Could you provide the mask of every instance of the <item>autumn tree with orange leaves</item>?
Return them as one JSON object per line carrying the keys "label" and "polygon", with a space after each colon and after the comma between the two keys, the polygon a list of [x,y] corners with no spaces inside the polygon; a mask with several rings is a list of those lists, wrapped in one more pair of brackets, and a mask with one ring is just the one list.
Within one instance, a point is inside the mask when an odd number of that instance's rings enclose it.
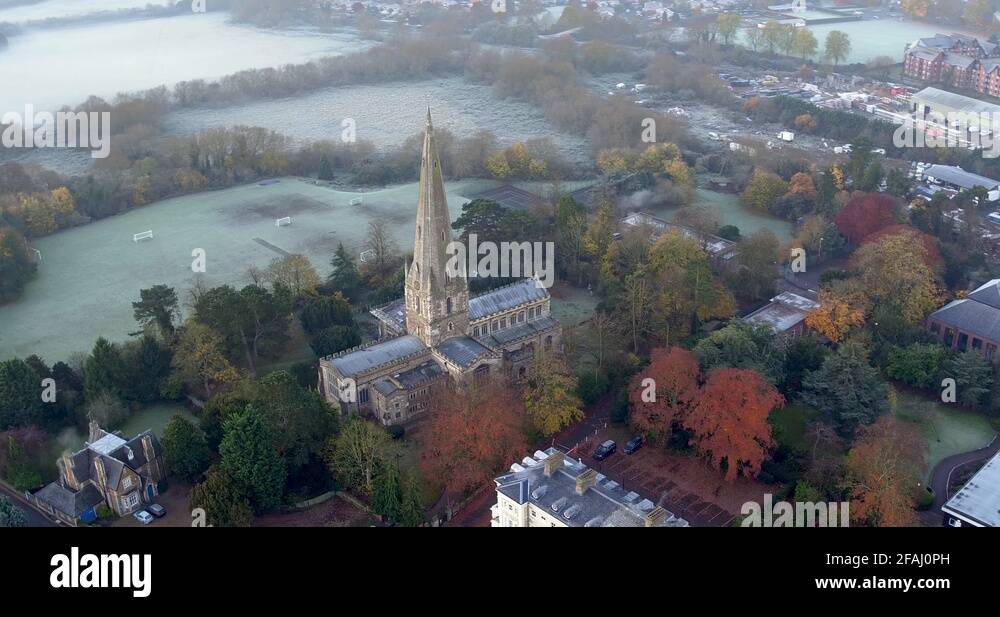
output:
{"label": "autumn tree with orange leaves", "polygon": [[847,478],[851,493],[850,511],[852,522],[871,526],[886,527],[912,526],[918,524],[914,508],[915,502],[920,490],[919,484],[926,468],[924,453],[925,446],[915,427],[891,416],[884,416],[873,424],[861,430],[858,438],[847,457]]}
{"label": "autumn tree with orange leaves", "polygon": [[521,459],[529,447],[524,432],[526,421],[524,404],[516,390],[494,382],[467,387],[448,385],[442,387],[426,424],[420,432],[421,458],[420,463],[422,470],[427,476],[437,478],[444,482],[446,491],[456,494],[465,494],[484,485],[513,461]]}
{"label": "autumn tree with orange leaves", "polygon": [[692,442],[699,453],[708,458],[714,467],[725,470],[726,480],[733,481],[741,471],[745,476],[756,477],[768,455],[768,450],[775,445],[768,420],[771,411],[784,405],[785,398],[757,372],[744,369],[723,368],[712,371],[706,380],[699,399],[685,422],[685,427],[693,433]]}
{"label": "autumn tree with orange leaves", "polygon": [[698,359],[692,352],[676,346],[668,348],[658,348],[651,350],[651,364],[633,378],[629,388],[629,399],[632,409],[630,422],[650,439],[664,439],[668,437],[675,422],[682,422],[697,400],[701,373]]}
{"label": "autumn tree with orange leaves", "polygon": [[852,197],[845,207],[835,216],[834,220],[840,232],[846,239],[855,244],[859,244],[864,238],[884,228],[898,224],[896,200],[888,195],[880,193],[866,193]]}
{"label": "autumn tree with orange leaves", "polygon": [[806,325],[826,337],[832,342],[837,343],[842,341],[851,328],[862,325],[866,319],[864,310],[851,307],[848,302],[828,290],[821,290],[819,294],[819,307],[809,312],[805,320]]}

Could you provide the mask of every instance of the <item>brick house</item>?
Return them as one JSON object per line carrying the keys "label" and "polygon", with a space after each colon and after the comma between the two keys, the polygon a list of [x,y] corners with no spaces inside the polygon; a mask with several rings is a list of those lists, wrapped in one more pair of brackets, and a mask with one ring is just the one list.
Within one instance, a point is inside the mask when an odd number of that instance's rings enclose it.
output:
{"label": "brick house", "polygon": [[158,493],[158,483],[165,478],[165,467],[162,458],[162,447],[157,437],[150,431],[143,431],[128,441],[119,433],[110,433],[100,429],[96,422],[91,422],[89,436],[84,448],[72,454],[64,454],[58,462],[60,478],[31,495],[30,499],[37,507],[62,522],[74,526],[81,522],[91,522],[97,518],[97,508],[104,504],[119,516],[127,515],[153,502]]}
{"label": "brick house", "polygon": [[929,315],[926,320],[926,327],[941,340],[945,346],[960,351],[972,350],[980,353],[990,360],[997,360],[997,350],[1000,345],[1000,279],[993,279],[973,291],[965,298],[954,300]]}

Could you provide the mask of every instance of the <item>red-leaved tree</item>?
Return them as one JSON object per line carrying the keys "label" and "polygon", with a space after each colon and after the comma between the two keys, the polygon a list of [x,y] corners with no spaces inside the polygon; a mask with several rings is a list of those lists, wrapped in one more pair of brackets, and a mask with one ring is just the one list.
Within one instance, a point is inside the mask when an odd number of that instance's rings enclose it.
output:
{"label": "red-leaved tree", "polygon": [[865,237],[882,229],[898,223],[896,212],[896,201],[891,196],[880,193],[866,193],[853,197],[846,205],[834,218],[835,223],[843,236],[853,244],[859,244]]}
{"label": "red-leaved tree", "polygon": [[[697,399],[701,374],[697,357],[690,351],[675,346],[668,348],[656,348],[651,351],[651,364],[632,379],[629,389],[632,424],[650,438],[655,439],[668,437],[674,422],[682,422]],[[650,401],[651,395],[655,393],[655,401]],[[651,389],[647,380],[653,380]]]}
{"label": "red-leaved tree", "polygon": [[714,467],[721,469],[726,461],[726,479],[732,481],[741,470],[745,476],[756,477],[770,449],[775,445],[767,419],[771,411],[785,404],[782,395],[757,372],[745,369],[721,368],[710,372],[699,397],[684,424],[693,434],[692,442],[698,452],[709,459]]}
{"label": "red-leaved tree", "polygon": [[450,493],[465,494],[486,484],[498,473],[525,456],[528,446],[524,431],[525,423],[524,404],[516,391],[496,383],[488,383],[469,389],[452,386],[443,386],[435,400],[428,422],[420,431],[421,453],[421,467],[427,477],[439,479]]}

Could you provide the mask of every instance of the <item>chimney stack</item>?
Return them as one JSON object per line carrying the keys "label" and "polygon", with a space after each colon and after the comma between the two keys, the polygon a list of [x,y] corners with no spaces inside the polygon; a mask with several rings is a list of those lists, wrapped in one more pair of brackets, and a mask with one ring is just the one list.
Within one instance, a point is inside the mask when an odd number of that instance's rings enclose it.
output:
{"label": "chimney stack", "polygon": [[551,477],[554,473],[554,472],[562,467],[564,459],[564,455],[562,451],[558,451],[551,454],[544,460],[544,475],[547,477]]}
{"label": "chimney stack", "polygon": [[654,527],[663,523],[667,518],[667,512],[664,508],[657,506],[646,514],[644,518],[645,522],[645,527]]}
{"label": "chimney stack", "polygon": [[596,483],[596,478],[597,474],[596,470],[589,468],[577,476],[576,481],[576,494],[582,495]]}

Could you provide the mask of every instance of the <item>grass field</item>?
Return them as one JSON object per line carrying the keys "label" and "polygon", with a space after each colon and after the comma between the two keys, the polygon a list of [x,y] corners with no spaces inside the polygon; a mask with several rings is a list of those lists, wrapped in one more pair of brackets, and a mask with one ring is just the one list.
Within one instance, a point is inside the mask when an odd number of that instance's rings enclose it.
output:
{"label": "grass field", "polygon": [[809,445],[807,441],[806,433],[809,423],[816,418],[818,412],[813,408],[797,404],[792,404],[772,412],[769,417],[775,440],[780,444],[800,453],[808,451]]}
{"label": "grass field", "polygon": [[[248,283],[246,272],[250,266],[265,267],[282,252],[306,254],[323,276],[329,271],[329,260],[340,241],[357,257],[371,220],[384,220],[401,250],[410,250],[414,233],[417,184],[412,183],[364,193],[335,190],[295,178],[285,178],[266,186],[254,184],[170,199],[41,239],[34,244],[43,254],[38,274],[18,301],[0,308],[0,359],[38,354],[51,363],[68,358],[74,352],[90,350],[99,335],[114,341],[124,340],[135,328],[131,305],[141,289],[160,283],[175,287],[184,305],[198,276],[209,286]],[[456,219],[468,197],[500,184],[490,180],[468,180],[447,183],[450,214]],[[193,249],[205,250],[207,265],[204,274],[192,273]],[[154,232],[154,239],[133,243],[133,234],[149,230]],[[292,216],[291,226],[275,227],[275,218]],[[548,185],[541,184],[526,188],[543,192]],[[362,204],[350,206],[352,198],[363,196]]]}
{"label": "grass field", "polygon": [[986,446],[996,433],[986,416],[980,413],[948,405],[907,392],[899,392],[897,415],[902,418],[918,424],[927,445],[927,453],[928,472],[941,460],[952,455],[970,451]]}
{"label": "grass field", "polygon": [[[746,236],[763,229],[771,231],[780,241],[785,242],[792,238],[792,224],[786,221],[766,213],[757,212],[740,203],[738,196],[729,193],[725,193],[699,188],[695,205],[706,207],[718,221],[720,226],[733,225],[739,228],[741,235]],[[671,221],[677,213],[678,208],[657,208],[649,210],[655,215]]]}

